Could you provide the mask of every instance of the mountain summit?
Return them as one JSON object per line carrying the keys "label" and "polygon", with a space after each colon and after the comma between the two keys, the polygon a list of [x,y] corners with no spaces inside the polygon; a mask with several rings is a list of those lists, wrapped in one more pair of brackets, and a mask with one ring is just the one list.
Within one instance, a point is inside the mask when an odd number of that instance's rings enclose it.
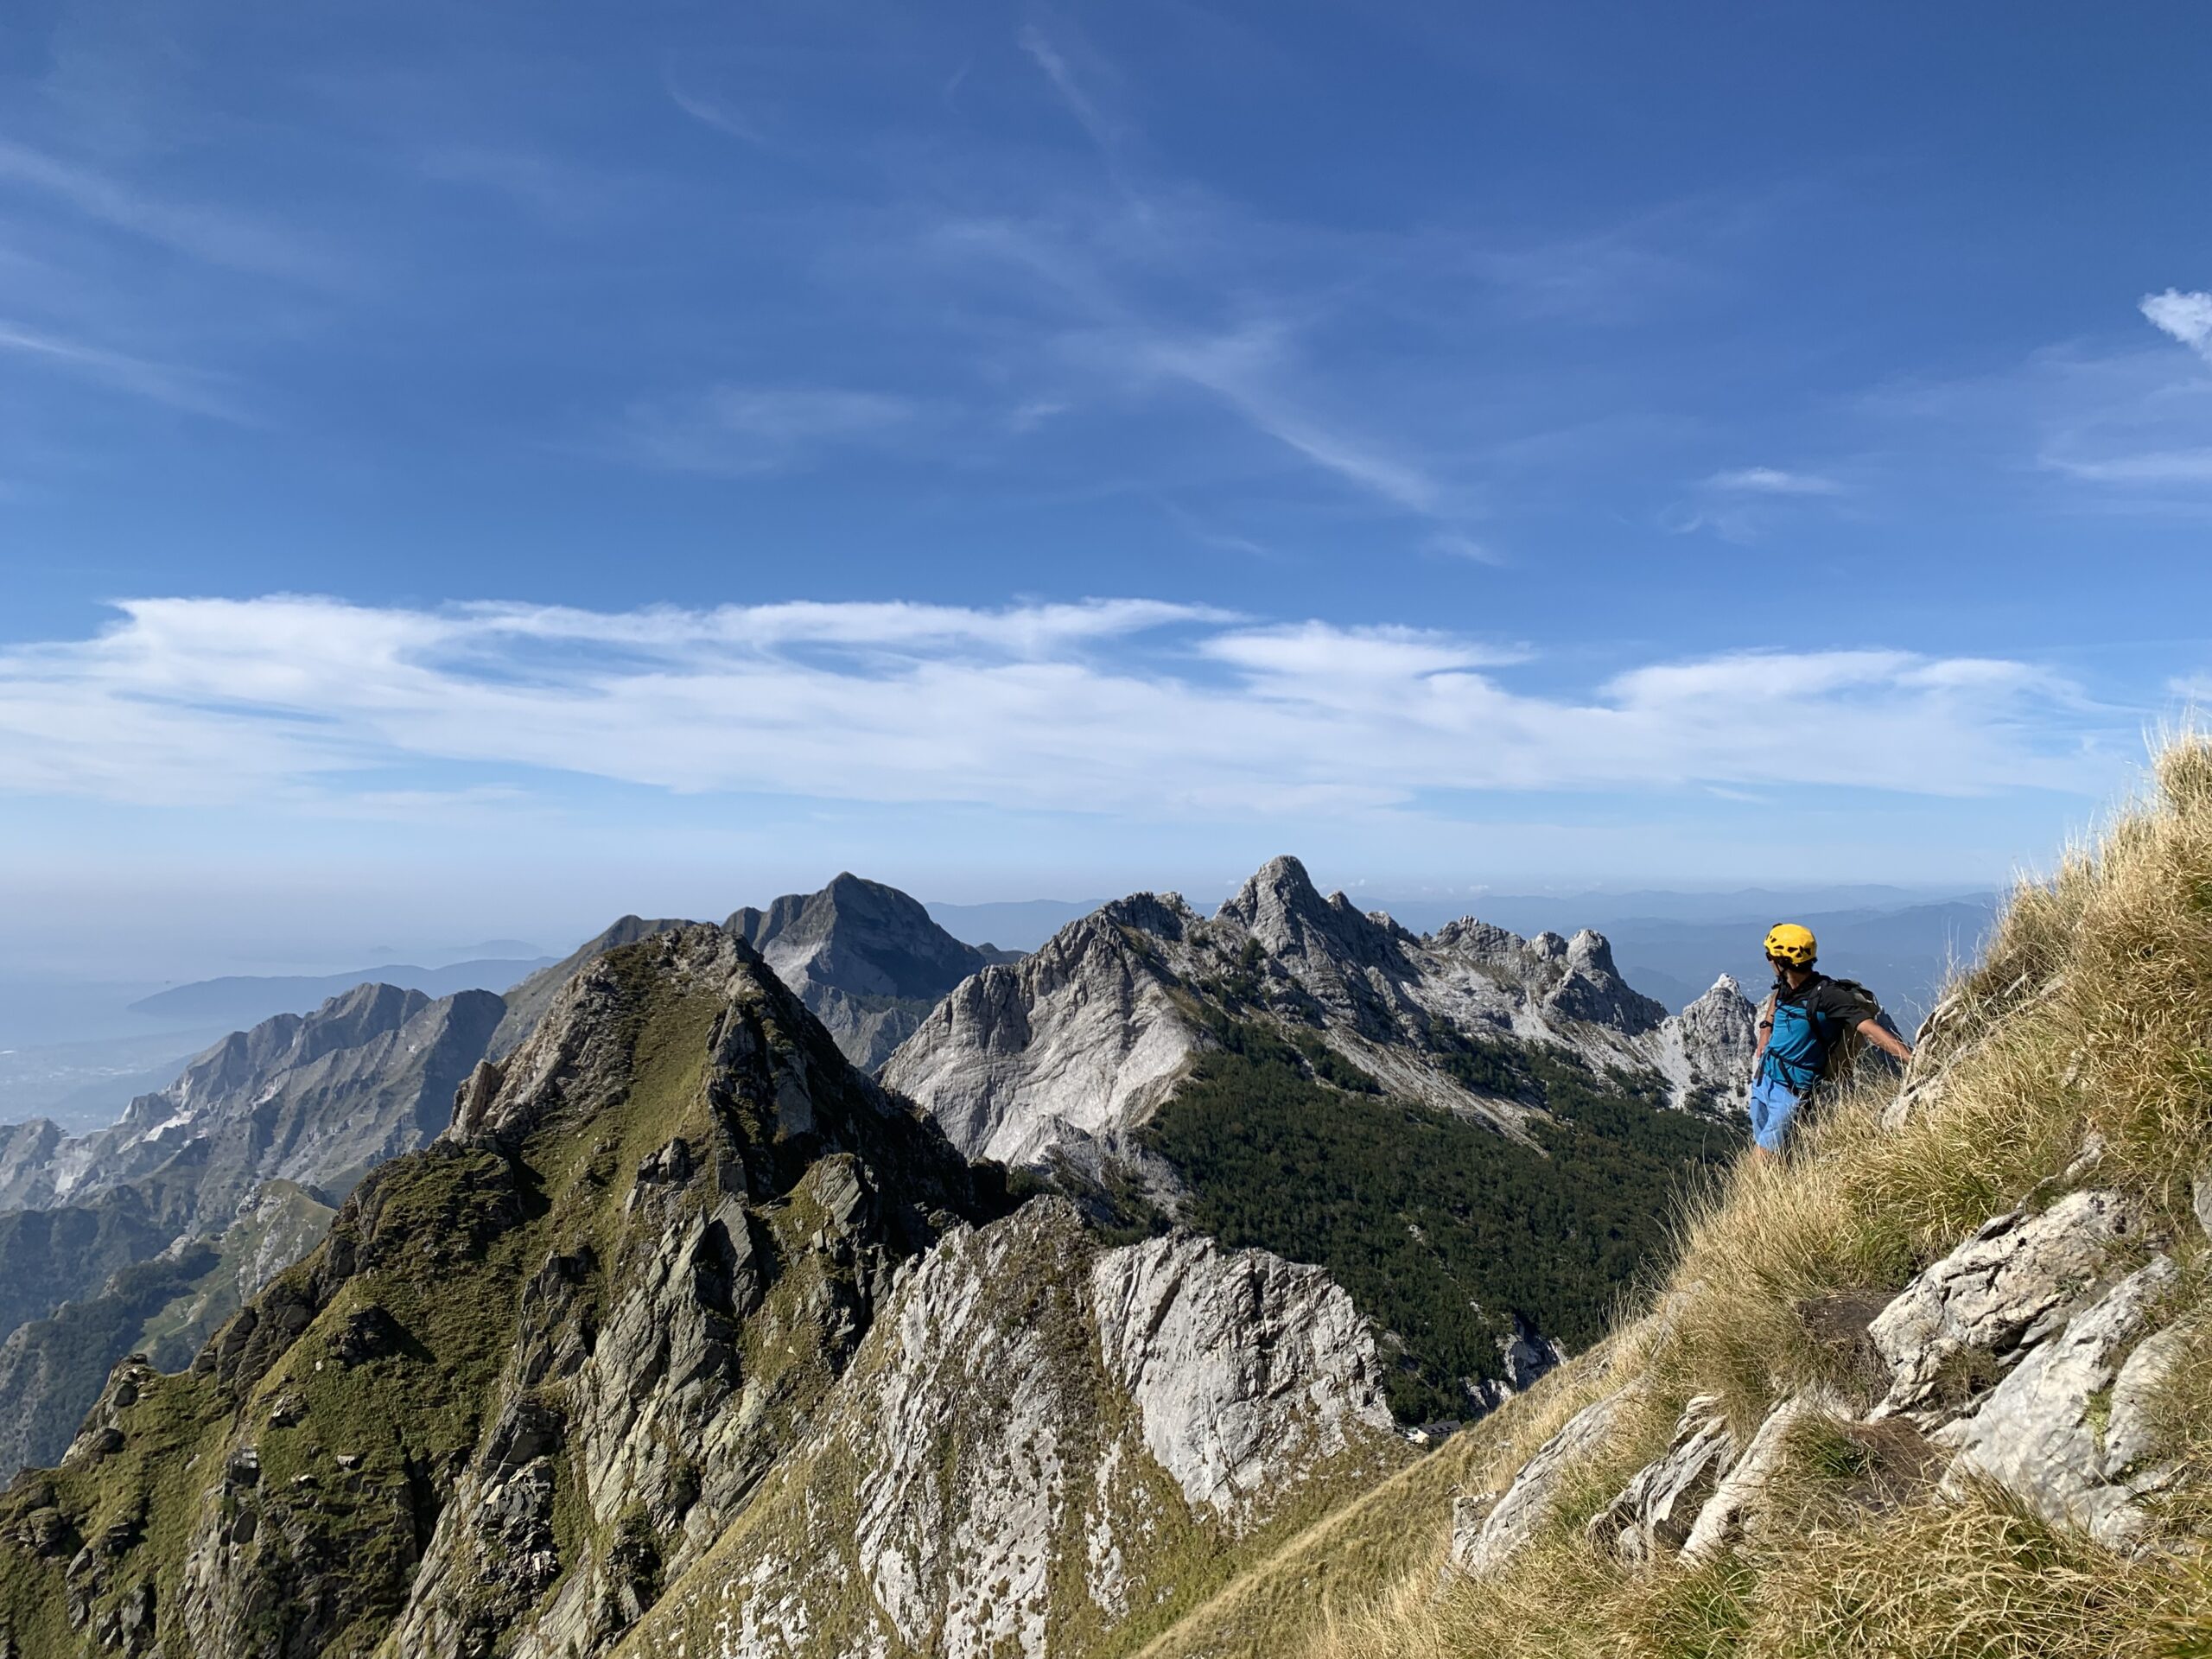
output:
{"label": "mountain summit", "polygon": [[[986,965],[1007,959],[1004,953],[968,945],[937,925],[924,906],[897,888],[842,872],[817,893],[781,896],[764,909],[747,906],[731,913],[722,926],[753,948],[827,1027],[849,1058],[864,1070],[874,1071],[917,1026],[940,997]],[[585,964],[607,951],[692,924],[625,916],[562,961],[532,976],[507,994],[509,1013],[491,1046],[494,1057],[510,1052],[526,1039],[562,987]]]}
{"label": "mountain summit", "polygon": [[833,1034],[848,1058],[864,1069],[873,1071],[913,1031],[941,997],[995,957],[956,939],[936,923],[920,903],[898,889],[843,872],[816,894],[782,896],[764,910],[745,907],[729,917],[724,925],[751,944]]}

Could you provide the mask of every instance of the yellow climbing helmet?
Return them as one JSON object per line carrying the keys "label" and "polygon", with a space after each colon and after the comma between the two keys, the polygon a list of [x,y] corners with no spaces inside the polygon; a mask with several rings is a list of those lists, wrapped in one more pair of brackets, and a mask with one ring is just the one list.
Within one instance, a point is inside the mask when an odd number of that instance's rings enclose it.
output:
{"label": "yellow climbing helmet", "polygon": [[1776,925],[1765,935],[1764,948],[1767,957],[1800,968],[1810,966],[1815,960],[1817,946],[1815,936],[1808,929],[1796,924],[1783,923]]}

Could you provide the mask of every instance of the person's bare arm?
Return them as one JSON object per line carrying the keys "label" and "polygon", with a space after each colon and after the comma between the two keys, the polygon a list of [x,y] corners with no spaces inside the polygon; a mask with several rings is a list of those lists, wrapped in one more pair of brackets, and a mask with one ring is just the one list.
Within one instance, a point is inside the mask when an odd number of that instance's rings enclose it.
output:
{"label": "person's bare arm", "polygon": [[1859,1022],[1856,1029],[1874,1046],[1902,1061],[1910,1060],[1913,1053],[1912,1047],[1893,1034],[1877,1020],[1870,1018]]}
{"label": "person's bare arm", "polygon": [[1771,993],[1760,1006],[1755,1028],[1758,1036],[1754,1052],[1751,1076],[1757,1078],[1763,1056],[1771,1035],[1773,1022],[1774,997]]}

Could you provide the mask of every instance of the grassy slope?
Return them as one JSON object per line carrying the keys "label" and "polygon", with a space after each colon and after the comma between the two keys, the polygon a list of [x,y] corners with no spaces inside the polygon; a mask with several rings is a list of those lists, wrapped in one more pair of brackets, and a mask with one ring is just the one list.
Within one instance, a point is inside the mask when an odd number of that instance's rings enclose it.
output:
{"label": "grassy slope", "polygon": [[[1951,1005],[1926,1038],[1921,1075],[1950,1062],[1939,1086],[1899,1130],[1884,1132],[1878,1095],[1839,1101],[1786,1168],[1742,1166],[1687,1222],[1662,1321],[1646,1319],[1614,1344],[1605,1387],[1638,1380],[1645,1393],[1627,1431],[1581,1471],[1557,1524],[1500,1578],[1437,1593],[1449,1484],[1495,1491],[1533,1436],[1600,1386],[1588,1367],[1561,1373],[1518,1404],[1530,1433],[1503,1413],[1291,1545],[1148,1649],[1147,1658],[1517,1659],[1602,1654],[1670,1659],[2204,1659],[2212,1654],[2212,1567],[2190,1549],[2124,1560],[1990,1494],[1945,1504],[1871,1438],[1808,1434],[1794,1445],[1780,1525],[1718,1564],[1629,1573],[1583,1547],[1578,1522],[1662,1446],[1685,1398],[1713,1392],[1745,1430],[1777,1399],[1813,1386],[1864,1401],[1870,1381],[1856,1352],[1821,1338],[1821,1307],[1885,1299],[1993,1213],[2059,1197],[2065,1171],[2092,1135],[2103,1141],[2102,1159],[2073,1184],[2123,1186],[2163,1215],[2184,1274],[2171,1317],[2200,1320],[2192,1363],[2174,1370],[2160,1405],[2165,1453],[2202,1477],[2212,1472],[2212,1264],[2189,1207],[2192,1179],[2212,1156],[2212,746],[2188,741],[2160,757],[2158,796],[2116,823],[2098,846],[2018,893],[1985,960],[1955,985]],[[2202,1489],[2169,1506],[2177,1530],[2212,1522]],[[1375,1562],[1376,1577],[1335,1570],[1342,1560]]]}

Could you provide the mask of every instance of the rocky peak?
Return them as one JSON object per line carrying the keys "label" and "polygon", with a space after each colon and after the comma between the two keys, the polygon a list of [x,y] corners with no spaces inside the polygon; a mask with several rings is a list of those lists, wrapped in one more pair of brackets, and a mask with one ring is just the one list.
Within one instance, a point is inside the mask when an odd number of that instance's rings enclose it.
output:
{"label": "rocky peak", "polygon": [[1545,957],[1561,963],[1560,976],[1543,996],[1545,1010],[1564,1019],[1605,1026],[1633,1036],[1655,1031],[1668,1016],[1665,1006],[1633,990],[1618,973],[1608,940],[1592,930],[1583,929],[1564,942],[1555,934],[1541,934],[1532,944],[1541,947]]}
{"label": "rocky peak", "polygon": [[1286,855],[1269,860],[1219,909],[1214,920],[1238,925],[1270,955],[1294,963],[1363,967],[1403,963],[1395,925],[1359,911],[1341,892],[1324,899],[1298,859]]}
{"label": "rocky peak", "polygon": [[1294,1042],[1320,1041],[1391,1092],[1521,1133],[1525,1090],[1475,1088],[1455,1043],[1546,1043],[1602,1074],[1613,1067],[1661,1074],[1679,1104],[1715,1104],[1724,1079],[1750,1052],[1737,1040],[1750,1023],[1715,1000],[1688,1027],[1624,983],[1604,936],[1541,934],[1531,941],[1469,918],[1421,939],[1339,894],[1324,899],[1297,859],[1280,856],[1262,868],[1208,920],[1173,894],[1133,893],[1069,925],[1018,966],[989,969],[969,980],[929,1015],[885,1065],[884,1080],[925,1106],[969,1155],[1033,1162],[1059,1148],[1109,1140],[1141,1124],[1227,1021],[1281,1023]]}
{"label": "rocky peak", "polygon": [[944,932],[919,902],[895,888],[846,873],[814,894],[779,897],[766,911],[749,907],[735,912],[724,925],[761,952],[788,985],[803,993],[802,978],[855,994],[933,999],[986,963],[982,952]]}

